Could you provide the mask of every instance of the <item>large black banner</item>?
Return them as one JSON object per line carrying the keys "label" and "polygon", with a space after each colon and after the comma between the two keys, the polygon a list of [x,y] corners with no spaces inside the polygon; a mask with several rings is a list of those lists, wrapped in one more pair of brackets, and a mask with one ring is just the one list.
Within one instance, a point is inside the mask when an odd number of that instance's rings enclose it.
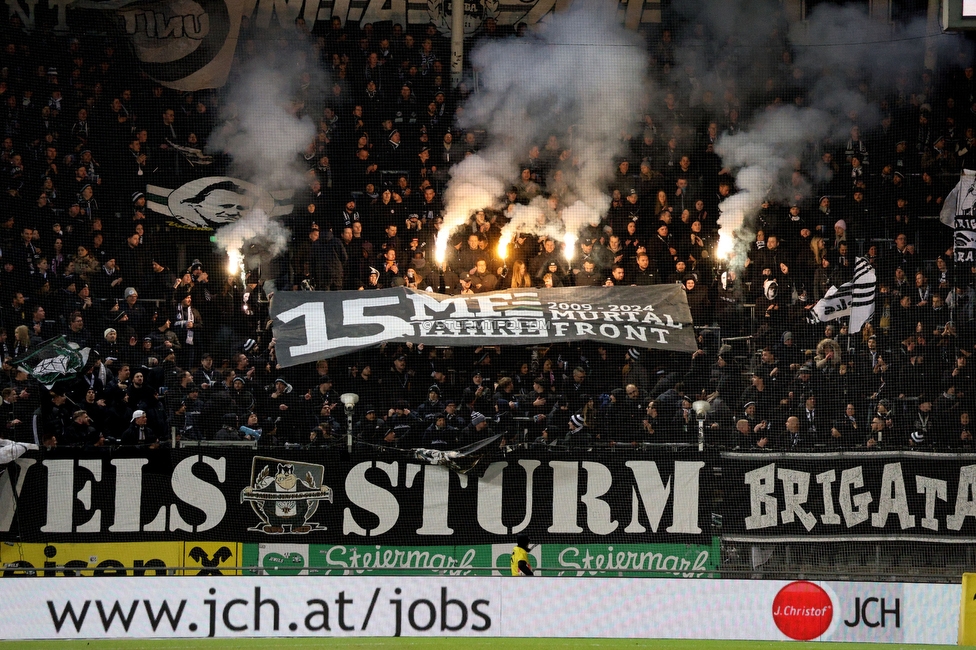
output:
{"label": "large black banner", "polygon": [[162,450],[149,457],[127,453],[21,457],[0,478],[0,538],[32,542],[233,541],[319,544],[444,545],[502,543],[525,531],[536,543],[559,544],[616,543],[709,543],[713,511],[722,517],[722,536],[732,541],[765,542],[920,541],[942,543],[976,542],[976,454],[897,452],[780,453],[616,452],[517,452],[485,459],[468,474],[415,460],[408,452],[394,451],[347,456],[335,451],[306,450],[263,452],[214,447],[201,452]]}
{"label": "large black banner", "polygon": [[[704,499],[715,487],[707,484],[706,456],[695,452],[627,453],[519,453],[486,458],[468,474],[417,461],[404,451],[346,456],[334,451],[273,451],[273,455],[216,447],[203,451],[160,451],[147,458],[124,453],[54,457],[24,456],[16,461],[16,469],[0,477],[0,537],[31,542],[98,542],[216,540],[310,544],[363,543],[410,545],[505,543],[524,531],[537,543],[709,543],[710,510]],[[16,500],[11,490],[11,474],[17,491]]]}
{"label": "large black banner", "polygon": [[451,296],[403,288],[358,292],[278,292],[271,303],[277,358],[282,367],[338,356],[357,349],[394,340],[433,345],[527,345],[589,340],[639,347],[694,352],[697,346],[686,296],[681,286],[671,284],[642,287],[592,287],[549,289],[521,289],[460,296]]}
{"label": "large black banner", "polygon": [[840,452],[836,453],[721,453],[721,471],[725,502],[729,506],[723,517],[722,536],[733,541],[756,542],[823,541],[916,541],[950,543],[973,543],[976,539],[976,454],[952,454],[909,452]]}

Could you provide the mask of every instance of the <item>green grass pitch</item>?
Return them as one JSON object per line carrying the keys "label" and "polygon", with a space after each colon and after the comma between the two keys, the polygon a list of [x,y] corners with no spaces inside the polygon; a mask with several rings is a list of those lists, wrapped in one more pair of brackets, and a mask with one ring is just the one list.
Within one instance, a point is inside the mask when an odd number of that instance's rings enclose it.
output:
{"label": "green grass pitch", "polygon": [[242,648],[330,649],[360,648],[372,650],[400,649],[455,648],[459,647],[492,650],[512,649],[545,650],[572,648],[603,650],[641,649],[656,650],[797,650],[825,647],[830,650],[884,650],[946,647],[927,645],[851,643],[743,641],[644,639],[596,639],[582,638],[560,639],[506,638],[388,638],[370,637],[350,639],[325,638],[317,639],[290,639],[273,637],[238,639],[110,640],[76,640],[8,641],[0,642],[0,648],[17,648],[21,650],[132,650],[144,648],[150,650],[228,650]]}

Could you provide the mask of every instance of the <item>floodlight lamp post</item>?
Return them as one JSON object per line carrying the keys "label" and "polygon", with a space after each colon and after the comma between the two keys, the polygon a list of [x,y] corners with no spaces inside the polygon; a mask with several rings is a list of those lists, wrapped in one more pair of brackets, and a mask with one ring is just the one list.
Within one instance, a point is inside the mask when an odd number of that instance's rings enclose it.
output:
{"label": "floodlight lamp post", "polygon": [[353,443],[353,415],[355,407],[359,400],[358,394],[352,393],[344,393],[340,396],[340,400],[344,406],[347,420],[347,450],[351,455]]}
{"label": "floodlight lamp post", "polygon": [[704,449],[704,438],[705,422],[707,414],[711,411],[712,406],[708,401],[702,400],[698,400],[691,405],[696,415],[698,426],[698,449],[701,453]]}

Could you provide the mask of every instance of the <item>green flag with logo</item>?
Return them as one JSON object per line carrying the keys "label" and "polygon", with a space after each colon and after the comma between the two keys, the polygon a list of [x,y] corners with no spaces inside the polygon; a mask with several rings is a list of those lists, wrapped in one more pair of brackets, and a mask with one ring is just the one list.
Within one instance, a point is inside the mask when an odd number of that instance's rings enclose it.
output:
{"label": "green flag with logo", "polygon": [[32,351],[15,361],[13,365],[29,374],[48,389],[54,386],[58,381],[74,378],[86,365],[90,348],[80,348],[75,344],[68,342],[63,335],[43,343]]}

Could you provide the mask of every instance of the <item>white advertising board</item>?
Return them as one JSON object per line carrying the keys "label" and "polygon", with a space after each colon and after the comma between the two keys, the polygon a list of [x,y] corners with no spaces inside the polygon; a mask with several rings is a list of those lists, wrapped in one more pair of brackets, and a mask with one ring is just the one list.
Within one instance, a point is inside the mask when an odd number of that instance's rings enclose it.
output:
{"label": "white advertising board", "polygon": [[918,644],[955,644],[961,586],[926,584],[656,579],[395,577],[237,577],[27,578],[0,580],[0,597],[7,606],[0,620],[0,639],[69,638],[137,638],[281,636],[432,636],[662,638],[864,641]]}

